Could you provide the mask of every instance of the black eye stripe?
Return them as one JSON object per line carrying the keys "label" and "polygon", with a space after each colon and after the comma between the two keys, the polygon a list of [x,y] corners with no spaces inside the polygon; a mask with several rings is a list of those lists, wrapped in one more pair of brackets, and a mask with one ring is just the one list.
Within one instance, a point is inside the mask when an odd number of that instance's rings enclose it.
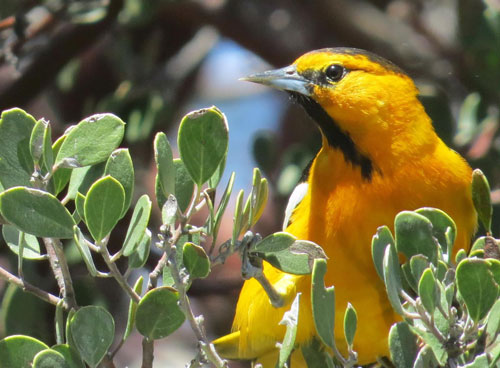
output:
{"label": "black eye stripe", "polygon": [[[310,81],[314,84],[319,85],[328,86],[332,84],[332,82],[337,82],[348,74],[349,70],[342,66],[338,64],[333,64],[325,69],[321,70],[306,70],[299,74],[303,75],[302,76]],[[339,79],[335,80],[328,76],[327,73],[328,68],[332,67],[334,65],[342,68],[342,73]]]}

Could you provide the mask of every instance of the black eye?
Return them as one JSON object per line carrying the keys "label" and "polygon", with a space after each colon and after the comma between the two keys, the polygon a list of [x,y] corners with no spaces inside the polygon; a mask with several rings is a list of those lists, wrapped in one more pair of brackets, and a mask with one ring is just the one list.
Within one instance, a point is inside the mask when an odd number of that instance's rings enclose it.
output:
{"label": "black eye", "polygon": [[344,77],[345,70],[343,66],[336,64],[335,64],[328,66],[328,67],[325,72],[327,77],[332,81],[337,82],[342,79],[343,75]]}

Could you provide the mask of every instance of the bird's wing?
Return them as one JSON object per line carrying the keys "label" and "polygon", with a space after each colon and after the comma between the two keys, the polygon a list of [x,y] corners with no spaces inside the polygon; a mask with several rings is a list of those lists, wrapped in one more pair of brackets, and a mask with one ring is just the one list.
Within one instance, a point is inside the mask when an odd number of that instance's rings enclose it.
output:
{"label": "bird's wing", "polygon": [[297,185],[294,189],[290,197],[285,210],[285,215],[283,223],[283,231],[289,226],[291,217],[293,212],[307,194],[309,185],[306,181]]}

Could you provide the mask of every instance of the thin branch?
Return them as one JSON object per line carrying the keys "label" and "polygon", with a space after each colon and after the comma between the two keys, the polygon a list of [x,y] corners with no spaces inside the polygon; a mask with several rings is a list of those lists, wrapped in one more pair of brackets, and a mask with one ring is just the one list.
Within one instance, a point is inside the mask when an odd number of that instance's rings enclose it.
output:
{"label": "thin branch", "polygon": [[107,239],[97,243],[98,248],[99,246],[99,252],[103,258],[109,269],[113,277],[118,283],[123,290],[127,292],[130,297],[135,303],[139,303],[140,297],[127,282],[126,280],[119,270],[115,263],[111,259],[110,255],[106,247]]}
{"label": "thin branch", "polygon": [[142,365],[141,368],[152,368],[153,366],[154,352],[154,340],[151,340],[145,337],[144,337],[142,341],[143,355]]}
{"label": "thin branch", "polygon": [[62,246],[60,240],[55,238],[43,238],[49,259],[50,264],[55,277],[64,300],[69,308],[76,308],[77,305],[71,277]]}
{"label": "thin branch", "polygon": [[[12,274],[0,266],[0,278],[22,289],[55,306],[59,303],[62,299],[43,290],[23,280]],[[67,304],[63,303],[64,309],[69,309]]]}

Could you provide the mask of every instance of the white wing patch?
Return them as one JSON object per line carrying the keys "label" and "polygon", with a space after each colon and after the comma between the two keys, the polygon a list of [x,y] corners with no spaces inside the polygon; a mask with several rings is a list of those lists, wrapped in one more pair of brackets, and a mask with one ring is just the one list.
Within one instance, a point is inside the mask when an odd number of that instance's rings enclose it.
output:
{"label": "white wing patch", "polygon": [[289,226],[291,216],[294,210],[300,203],[307,193],[308,189],[308,182],[303,182],[296,186],[293,191],[289,198],[285,211],[285,215],[283,225],[283,231]]}

